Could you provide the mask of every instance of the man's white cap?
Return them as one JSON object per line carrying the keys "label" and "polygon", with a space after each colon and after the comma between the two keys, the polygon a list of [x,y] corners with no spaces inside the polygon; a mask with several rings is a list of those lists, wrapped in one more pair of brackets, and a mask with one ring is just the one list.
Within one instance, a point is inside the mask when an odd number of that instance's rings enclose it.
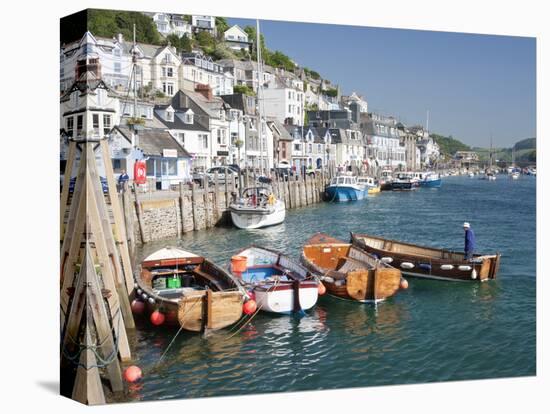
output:
{"label": "man's white cap", "polygon": [[470,228],[470,224],[468,222],[464,222],[463,227],[466,228]]}

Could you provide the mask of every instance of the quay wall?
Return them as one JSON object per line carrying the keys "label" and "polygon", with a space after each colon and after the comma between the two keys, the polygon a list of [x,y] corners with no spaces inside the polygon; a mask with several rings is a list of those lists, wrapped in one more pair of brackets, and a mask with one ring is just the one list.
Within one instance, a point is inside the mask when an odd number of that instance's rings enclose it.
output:
{"label": "quay wall", "polygon": [[[120,195],[124,208],[127,238],[132,251],[135,244],[141,244],[159,240],[176,238],[187,232],[206,229],[221,225],[231,225],[228,207],[233,198],[240,193],[239,183],[235,182],[227,185],[221,184],[204,188],[196,184],[191,185],[183,183],[169,191],[155,191],[143,192],[138,188],[134,187],[134,192],[127,189]],[[273,191],[276,197],[284,200],[287,209],[301,208],[321,202],[323,198],[325,187],[330,178],[326,175],[292,177],[288,180],[274,180],[271,185]]]}

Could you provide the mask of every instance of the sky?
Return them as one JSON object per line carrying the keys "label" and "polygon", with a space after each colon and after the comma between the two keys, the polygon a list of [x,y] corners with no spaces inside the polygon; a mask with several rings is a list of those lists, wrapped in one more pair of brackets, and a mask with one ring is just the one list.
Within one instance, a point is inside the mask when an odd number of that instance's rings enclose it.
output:
{"label": "sky", "polygon": [[[347,95],[354,91],[368,100],[369,111],[394,116],[407,125],[419,124],[426,125],[429,110],[429,132],[452,136],[471,146],[489,147],[491,135],[494,147],[509,147],[519,140],[536,136],[536,42],[534,38],[378,28],[293,22],[283,22],[260,20],[260,29],[270,50],[281,50],[300,65],[315,70],[335,84],[339,85],[343,94]],[[229,18],[229,24],[255,25],[255,20]]]}

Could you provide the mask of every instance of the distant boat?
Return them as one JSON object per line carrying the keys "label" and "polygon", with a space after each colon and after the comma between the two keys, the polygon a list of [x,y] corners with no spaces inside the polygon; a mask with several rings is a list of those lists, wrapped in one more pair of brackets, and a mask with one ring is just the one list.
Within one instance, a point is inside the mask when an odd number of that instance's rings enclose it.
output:
{"label": "distant boat", "polygon": [[284,201],[277,199],[268,187],[251,187],[243,190],[240,198],[229,205],[229,209],[232,221],[235,226],[241,229],[256,229],[276,225],[281,223],[285,220],[286,210]]}
{"label": "distant boat", "polygon": [[136,300],[144,302],[146,313],[151,314],[156,311],[162,313],[164,317],[164,325],[179,325],[186,330],[196,332],[221,329],[236,323],[242,316],[244,300],[246,296],[246,292],[234,277],[205,258],[175,247],[166,247],[155,252],[145,258],[141,263],[141,269],[139,274],[136,278],[137,287],[136,294]]}
{"label": "distant boat", "polygon": [[277,251],[257,246],[250,246],[233,256],[231,268],[233,274],[242,284],[246,290],[252,293],[258,307],[263,311],[286,314],[309,310],[316,304],[318,297],[319,283],[305,267]]}
{"label": "distant boat", "polygon": [[351,201],[363,200],[368,192],[364,184],[359,184],[356,176],[346,175],[341,175],[332,178],[329,185],[326,188],[327,197],[328,201],[342,202]]}
{"label": "distant boat", "polygon": [[420,185],[420,181],[416,178],[415,178],[413,173],[407,172],[399,172],[396,176],[392,182],[392,191],[407,191],[416,190]]}
{"label": "distant boat", "polygon": [[379,181],[381,191],[385,191],[392,190],[392,180],[393,182],[392,170],[388,169],[384,169],[381,173],[381,175]]}
{"label": "distant boat", "polygon": [[373,177],[367,176],[359,176],[357,179],[358,183],[365,186],[367,189],[367,193],[370,194],[376,194],[380,192],[381,190],[379,182]]}
{"label": "distant boat", "polygon": [[464,260],[464,253],[421,246],[364,234],[352,234],[351,239],[352,244],[366,252],[380,258],[384,262],[388,263],[397,268],[401,269],[404,274],[415,277],[437,279],[453,281],[483,281],[496,278],[500,261],[500,255],[474,255],[472,261]]}
{"label": "distant boat", "polygon": [[350,244],[321,233],[317,233],[305,243],[302,253],[302,263],[311,271],[320,277],[327,289],[328,294],[336,297],[363,302],[379,302],[395,294],[399,289],[402,283],[401,271],[396,269],[365,252]]}

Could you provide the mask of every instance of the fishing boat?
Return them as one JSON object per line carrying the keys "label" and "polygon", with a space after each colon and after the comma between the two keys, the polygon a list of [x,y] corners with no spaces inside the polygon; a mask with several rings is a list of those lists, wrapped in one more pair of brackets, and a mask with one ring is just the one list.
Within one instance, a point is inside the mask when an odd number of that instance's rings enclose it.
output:
{"label": "fishing boat", "polygon": [[364,185],[358,183],[356,176],[346,175],[341,175],[332,178],[329,184],[326,188],[327,199],[330,201],[341,202],[363,200],[368,191]]}
{"label": "fishing boat", "polygon": [[141,269],[136,278],[136,298],[131,306],[147,313],[151,318],[154,312],[156,320],[152,323],[180,326],[186,330],[196,332],[221,329],[232,325],[241,318],[243,311],[243,303],[248,297],[242,286],[234,277],[205,258],[175,247],[165,247],[146,257],[141,263]]}
{"label": "fishing boat", "polygon": [[401,287],[406,287],[406,280],[402,280],[401,271],[392,267],[349,243],[331,237],[325,234],[317,233],[304,244],[301,257],[302,263],[322,281],[326,287],[328,294],[339,298],[364,302],[379,302],[395,294]]}
{"label": "fishing boat", "polygon": [[392,190],[392,182],[393,180],[392,171],[388,169],[384,169],[381,173],[379,181],[381,191],[385,191]]}
{"label": "fishing boat", "polygon": [[500,254],[488,255],[474,255],[472,260],[465,260],[463,253],[421,246],[363,234],[355,234],[351,233],[351,243],[365,252],[375,256],[397,268],[401,269],[404,274],[416,277],[454,281],[484,281],[496,278],[500,261]]}
{"label": "fishing boat", "polygon": [[418,177],[419,179],[419,183],[421,187],[430,188],[437,188],[441,187],[442,182],[440,174],[434,172],[428,171],[429,172],[424,172]]}
{"label": "fishing boat", "polygon": [[257,246],[251,246],[237,253],[232,259],[230,268],[232,273],[242,284],[256,302],[258,308],[263,311],[282,314],[305,311],[312,308],[317,303],[319,288],[319,283],[305,267],[286,256],[274,250]]}
{"label": "fishing boat", "polygon": [[396,176],[392,182],[392,191],[408,191],[415,190],[420,187],[419,180],[415,178],[413,173],[405,172],[399,172]]}
{"label": "fishing boat", "polygon": [[235,226],[241,229],[256,229],[276,225],[282,223],[285,219],[286,209],[284,201],[276,198],[269,187],[251,187],[243,190],[239,199],[229,204],[229,209],[232,221]]}
{"label": "fishing boat", "polygon": [[359,176],[357,180],[359,184],[363,185],[365,186],[367,190],[367,194],[376,194],[380,192],[381,190],[379,182],[373,177],[367,176]]}

